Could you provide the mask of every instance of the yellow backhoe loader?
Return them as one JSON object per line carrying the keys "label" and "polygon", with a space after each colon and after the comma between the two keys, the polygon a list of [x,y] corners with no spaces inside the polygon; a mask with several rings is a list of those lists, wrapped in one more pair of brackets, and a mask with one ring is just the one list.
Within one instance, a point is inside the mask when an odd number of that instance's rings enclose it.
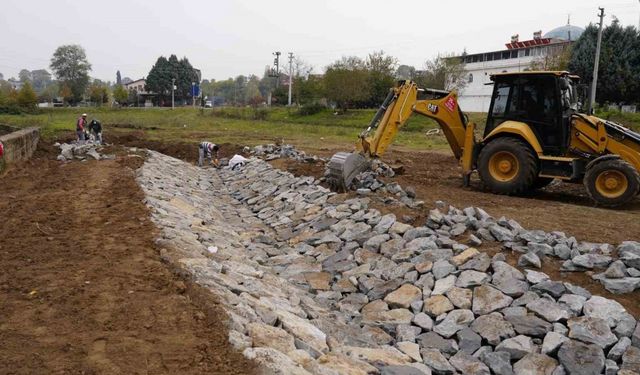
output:
{"label": "yellow backhoe loader", "polygon": [[583,183],[590,197],[600,205],[612,207],[622,205],[638,195],[640,188],[640,135],[618,124],[579,112],[576,91],[577,77],[563,71],[551,72],[526,72],[497,74],[490,77],[494,85],[492,98],[483,136],[479,141],[475,136],[476,124],[469,121],[459,107],[456,93],[431,89],[419,89],[413,81],[402,81],[389,94],[367,128],[359,137],[354,153],[336,153],[328,164],[328,181],[337,190],[348,188],[357,174],[370,167],[370,159],[382,156],[409,117],[416,113],[433,119],[438,123],[448,142],[455,157],[461,162],[464,184],[468,186],[472,172],[477,171],[484,188],[496,194],[521,194],[533,189],[542,188],[555,179],[567,182]]}

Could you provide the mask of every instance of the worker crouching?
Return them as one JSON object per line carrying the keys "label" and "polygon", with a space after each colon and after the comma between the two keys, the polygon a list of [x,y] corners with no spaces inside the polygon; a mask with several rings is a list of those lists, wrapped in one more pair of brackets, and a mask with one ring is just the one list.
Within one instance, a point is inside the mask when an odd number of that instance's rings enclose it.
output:
{"label": "worker crouching", "polygon": [[219,165],[218,155],[219,151],[219,145],[209,142],[205,141],[200,143],[199,147],[199,151],[198,166],[202,168],[205,159],[209,159],[212,165],[213,165],[217,168]]}

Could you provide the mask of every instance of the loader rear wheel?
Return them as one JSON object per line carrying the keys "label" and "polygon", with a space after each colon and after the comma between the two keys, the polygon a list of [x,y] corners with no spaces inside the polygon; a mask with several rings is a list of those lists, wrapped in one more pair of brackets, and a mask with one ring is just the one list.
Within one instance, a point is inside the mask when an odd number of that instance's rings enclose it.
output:
{"label": "loader rear wheel", "polygon": [[640,176],[636,170],[626,161],[619,159],[608,159],[596,164],[587,170],[583,181],[586,189],[589,195],[594,201],[600,205],[608,207],[614,207],[625,203],[636,196],[640,189]]}
{"label": "loader rear wheel", "polygon": [[495,139],[484,146],[478,158],[478,170],[483,186],[493,193],[500,194],[521,194],[531,189],[533,186],[537,176],[537,163],[536,156],[526,143],[514,138],[505,137]]}

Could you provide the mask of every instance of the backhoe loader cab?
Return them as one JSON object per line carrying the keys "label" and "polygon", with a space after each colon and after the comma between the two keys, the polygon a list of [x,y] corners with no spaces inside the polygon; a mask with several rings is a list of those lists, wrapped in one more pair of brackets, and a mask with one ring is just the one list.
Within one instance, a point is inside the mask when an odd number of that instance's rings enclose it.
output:
{"label": "backhoe loader cab", "polygon": [[540,144],[545,155],[565,155],[569,144],[571,114],[577,110],[576,92],[573,81],[566,72],[524,72],[518,73],[497,74],[491,77],[494,84],[493,94],[484,132],[484,138],[505,121],[515,121],[527,124]]}

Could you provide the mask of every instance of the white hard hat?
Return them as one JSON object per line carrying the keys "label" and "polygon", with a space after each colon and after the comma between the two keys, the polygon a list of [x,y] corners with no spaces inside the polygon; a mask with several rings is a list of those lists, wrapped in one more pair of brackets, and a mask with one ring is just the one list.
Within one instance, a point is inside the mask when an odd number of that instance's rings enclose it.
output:
{"label": "white hard hat", "polygon": [[84,113],[83,112],[82,117],[87,117],[87,115],[88,114]]}

